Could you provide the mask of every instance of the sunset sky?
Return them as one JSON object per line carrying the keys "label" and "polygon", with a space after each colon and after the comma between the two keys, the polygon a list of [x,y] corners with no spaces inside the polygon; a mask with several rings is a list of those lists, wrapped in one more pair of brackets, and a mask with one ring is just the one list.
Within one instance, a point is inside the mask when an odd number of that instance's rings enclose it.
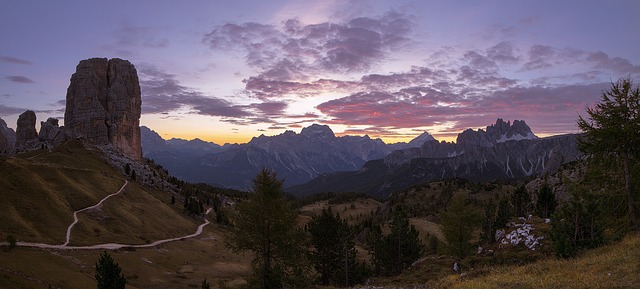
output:
{"label": "sunset sky", "polygon": [[338,134],[368,135],[381,138],[388,143],[406,141],[427,130],[439,140],[453,140],[457,133],[467,128],[479,128],[494,123],[496,118],[525,120],[539,136],[577,132],[576,119],[608,86],[610,81],[629,76],[640,83],[640,1],[426,1],[345,1],[244,1],[141,1],[11,1],[4,1],[0,10],[0,115],[13,129],[18,115],[27,109],[36,111],[39,122],[55,116],[63,121],[65,96],[71,75],[80,60],[95,57],[122,58],[133,62],[139,74],[143,102],[141,123],[160,133],[165,138],[199,138],[220,144],[249,141],[252,136],[281,134],[286,130],[297,131],[313,123],[327,124]]}

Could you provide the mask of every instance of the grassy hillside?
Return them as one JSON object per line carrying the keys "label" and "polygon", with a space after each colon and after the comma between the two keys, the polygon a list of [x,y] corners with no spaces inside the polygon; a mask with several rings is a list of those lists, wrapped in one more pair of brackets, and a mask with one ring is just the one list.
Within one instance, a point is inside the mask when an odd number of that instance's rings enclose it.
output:
{"label": "grassy hillside", "polygon": [[451,275],[444,279],[438,284],[438,288],[525,288],[640,288],[640,235],[636,234],[625,238],[621,242],[590,251],[575,259],[564,260],[556,259],[549,259],[522,266],[513,266],[497,267],[481,269],[476,272],[471,272],[466,276]]}
{"label": "grassy hillside", "polygon": [[[94,205],[106,196],[119,190],[125,182],[125,177],[106,162],[99,151],[84,148],[80,142],[70,142],[50,152],[42,150],[21,154],[15,157],[0,160],[0,241],[4,241],[6,235],[14,235],[19,241],[64,244],[67,227],[73,222],[73,211]],[[205,277],[214,285],[219,281],[235,284],[243,283],[250,270],[249,256],[240,256],[229,253],[224,246],[225,228],[211,224],[196,238],[164,244],[153,248],[130,250],[115,250],[110,253],[120,265],[128,281],[127,288],[186,288],[198,286]],[[89,245],[105,243],[120,243],[143,244],[162,239],[184,236],[195,232],[202,219],[189,217],[182,213],[181,202],[171,205],[171,195],[166,192],[150,190],[130,181],[121,194],[110,198],[99,207],[79,213],[79,223],[73,228],[70,245]],[[19,247],[10,252],[0,251],[0,288],[46,288],[49,284],[54,288],[95,288],[94,265],[100,255],[101,250],[50,250]]]}

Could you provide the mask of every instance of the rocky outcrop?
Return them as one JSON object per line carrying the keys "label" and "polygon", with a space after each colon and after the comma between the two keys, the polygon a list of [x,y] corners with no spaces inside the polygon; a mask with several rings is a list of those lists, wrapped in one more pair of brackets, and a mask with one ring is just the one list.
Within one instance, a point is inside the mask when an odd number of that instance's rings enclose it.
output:
{"label": "rocky outcrop", "polygon": [[36,122],[36,117],[35,112],[27,110],[18,117],[16,131],[15,148],[23,148],[33,146],[38,139],[38,135],[35,128]]}
{"label": "rocky outcrop", "polygon": [[14,148],[16,141],[16,134],[14,130],[8,127],[6,122],[0,118],[0,154],[4,154],[9,152],[10,151]]}
{"label": "rocky outcrop", "polygon": [[119,59],[93,58],[80,62],[70,80],[66,98],[65,127],[73,137],[80,137],[93,144],[102,145],[110,144],[133,159],[140,160],[142,156],[140,141],[140,134],[139,121],[141,110],[141,98],[139,82],[136,69],[129,61]]}
{"label": "rocky outcrop", "polygon": [[46,122],[42,121],[39,134],[39,140],[42,142],[52,146],[56,146],[68,140],[69,136],[67,132],[63,128],[58,126],[58,119],[52,118],[48,118]]}

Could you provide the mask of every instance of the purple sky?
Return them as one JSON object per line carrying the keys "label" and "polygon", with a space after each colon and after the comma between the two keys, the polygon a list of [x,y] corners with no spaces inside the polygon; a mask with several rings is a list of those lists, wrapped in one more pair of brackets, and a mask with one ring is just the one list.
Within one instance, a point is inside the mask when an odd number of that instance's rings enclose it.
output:
{"label": "purple sky", "polygon": [[313,123],[329,124],[337,134],[368,134],[388,142],[405,141],[427,130],[437,138],[450,140],[462,129],[484,127],[499,117],[506,120],[523,119],[541,136],[578,131],[574,121],[587,105],[593,104],[611,80],[629,76],[636,82],[640,81],[639,1],[510,1],[156,1],[44,1],[7,1],[0,11],[0,115],[14,129],[17,115],[27,109],[35,110],[40,121],[52,116],[62,119],[69,78],[80,60],[93,57],[117,57],[130,60],[136,67],[141,81],[143,112],[141,123],[159,132],[164,137],[199,138],[217,142],[246,142],[253,136],[278,134],[288,129],[296,131]]}

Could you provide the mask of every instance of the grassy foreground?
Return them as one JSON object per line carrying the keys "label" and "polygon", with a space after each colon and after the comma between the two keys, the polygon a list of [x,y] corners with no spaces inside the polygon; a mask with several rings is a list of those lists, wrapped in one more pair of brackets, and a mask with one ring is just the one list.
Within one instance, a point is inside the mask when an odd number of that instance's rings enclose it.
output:
{"label": "grassy foreground", "polygon": [[557,259],[549,259],[522,266],[507,266],[482,269],[478,272],[469,274],[479,277],[470,277],[451,275],[443,279],[434,287],[441,288],[552,288],[640,288],[640,234],[635,234],[625,238],[620,242],[590,251],[577,258],[565,260]]}

